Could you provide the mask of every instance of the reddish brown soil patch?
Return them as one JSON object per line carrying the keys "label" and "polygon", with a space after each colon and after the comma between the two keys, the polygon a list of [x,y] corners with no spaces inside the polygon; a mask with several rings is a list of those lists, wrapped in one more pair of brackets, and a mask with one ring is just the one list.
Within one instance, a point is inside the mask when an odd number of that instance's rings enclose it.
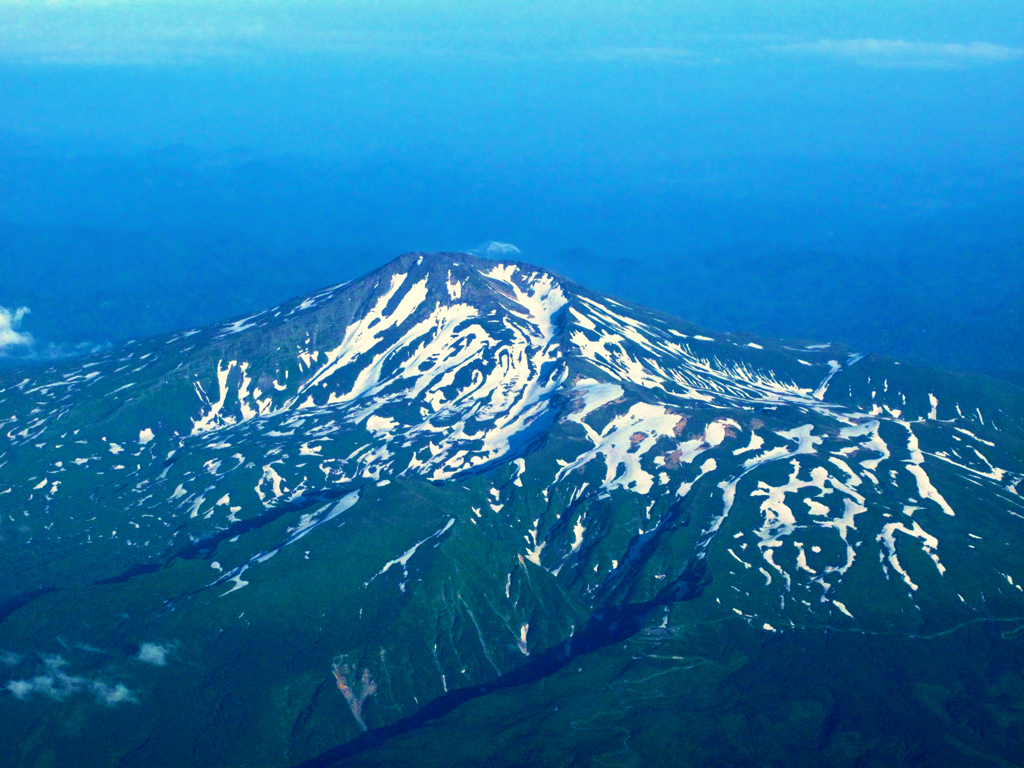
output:
{"label": "reddish brown soil patch", "polygon": [[663,455],[665,466],[671,469],[677,468],[680,464],[681,451],[679,449]]}

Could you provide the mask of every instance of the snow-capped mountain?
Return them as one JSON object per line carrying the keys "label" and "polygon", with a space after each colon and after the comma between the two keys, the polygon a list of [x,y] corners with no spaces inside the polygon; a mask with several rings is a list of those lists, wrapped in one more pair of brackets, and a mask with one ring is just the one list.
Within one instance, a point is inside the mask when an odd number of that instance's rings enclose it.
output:
{"label": "snow-capped mountain", "polygon": [[[935,637],[973,621],[1024,617],[1024,403],[1014,386],[917,368],[825,344],[795,344],[713,332],[591,292],[541,268],[459,254],[409,254],[365,277],[233,322],[128,344],[84,362],[11,376],[0,384],[0,558],[0,651],[6,652],[9,728],[23,728],[29,706],[93,706],[89,727],[117,730],[95,754],[122,766],[169,764],[289,764],[324,754],[362,734],[412,721],[432,704],[484,694],[524,671],[558,669],[571,658],[632,636],[734,622],[763,638],[811,630]],[[66,713],[33,721],[39,734],[50,733]],[[33,764],[38,745],[21,748],[12,764]]]}

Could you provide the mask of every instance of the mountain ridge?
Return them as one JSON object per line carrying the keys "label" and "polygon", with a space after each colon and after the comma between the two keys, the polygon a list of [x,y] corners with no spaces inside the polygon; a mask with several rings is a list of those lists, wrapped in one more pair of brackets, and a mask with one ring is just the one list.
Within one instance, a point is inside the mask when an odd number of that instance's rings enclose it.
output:
{"label": "mountain ridge", "polygon": [[[0,422],[7,441],[0,459],[0,554],[10,566],[0,582],[0,642],[19,658],[7,687],[16,699],[50,699],[60,671],[46,666],[53,654],[102,676],[67,693],[69,701],[121,679],[145,718],[174,690],[168,679],[141,675],[130,651],[155,642],[224,680],[232,701],[244,690],[253,701],[230,705],[240,718],[292,718],[293,734],[277,762],[302,762],[364,732],[415,719],[426,704],[462,690],[487,693],[540,658],[571,659],[573,641],[592,651],[623,630],[675,638],[683,628],[736,620],[765,637],[810,629],[932,637],[975,620],[1012,621],[1024,616],[1024,571],[1013,542],[1023,533],[1024,407],[1010,385],[933,372],[828,345],[803,346],[714,332],[602,296],[528,264],[465,255],[412,253],[362,278],[229,322],[142,341],[0,385]],[[170,734],[149,721],[153,740],[122,739],[132,766],[197,747],[201,727]],[[269,681],[244,677],[282,653],[295,660],[285,677],[306,715],[262,703]],[[37,639],[70,634],[99,653],[91,657]],[[212,760],[241,760],[245,747],[220,742],[203,748]],[[336,685],[339,699],[325,699],[324,686]]]}

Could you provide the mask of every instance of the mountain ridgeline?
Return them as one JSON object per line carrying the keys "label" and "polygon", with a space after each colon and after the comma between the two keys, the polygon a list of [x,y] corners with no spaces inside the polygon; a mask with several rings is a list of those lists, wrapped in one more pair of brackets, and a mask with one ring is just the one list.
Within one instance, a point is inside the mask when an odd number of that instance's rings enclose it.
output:
{"label": "mountain ridgeline", "polygon": [[[1024,732],[1020,647],[1024,608],[1024,391],[1004,382],[925,369],[827,344],[792,343],[711,331],[598,294],[534,266],[461,254],[409,254],[362,278],[229,323],[134,342],[44,371],[6,371],[0,381],[0,675],[0,739],[3,765],[225,766],[438,764],[632,765],[770,764],[811,765],[926,764],[956,751],[1006,765]],[[893,737],[852,691],[875,686],[890,666],[909,676],[892,704],[914,723]],[[962,718],[951,702],[966,689],[978,705]],[[775,720],[804,735],[791,744],[771,729]],[[960,674],[948,659],[986,658]],[[465,737],[469,731],[491,734],[486,745]],[[799,676],[820,676],[797,691]]]}

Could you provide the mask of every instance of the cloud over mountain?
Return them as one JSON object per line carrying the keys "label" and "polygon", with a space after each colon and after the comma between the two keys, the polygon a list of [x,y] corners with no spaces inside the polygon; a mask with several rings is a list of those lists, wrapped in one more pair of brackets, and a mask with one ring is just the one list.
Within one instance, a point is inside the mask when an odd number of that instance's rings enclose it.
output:
{"label": "cloud over mountain", "polygon": [[10,348],[30,346],[33,342],[32,335],[19,331],[22,319],[29,313],[28,307],[21,307],[12,310],[0,305],[0,356],[5,355]]}
{"label": "cloud over mountain", "polygon": [[135,696],[122,682],[112,685],[98,680],[76,675],[72,675],[65,671],[68,664],[61,656],[48,656],[43,659],[44,669],[38,674],[30,678],[10,680],[4,688],[16,699],[22,700],[37,696],[55,701],[62,701],[82,693],[92,694],[98,702],[107,706],[112,706],[123,703],[138,703]]}

